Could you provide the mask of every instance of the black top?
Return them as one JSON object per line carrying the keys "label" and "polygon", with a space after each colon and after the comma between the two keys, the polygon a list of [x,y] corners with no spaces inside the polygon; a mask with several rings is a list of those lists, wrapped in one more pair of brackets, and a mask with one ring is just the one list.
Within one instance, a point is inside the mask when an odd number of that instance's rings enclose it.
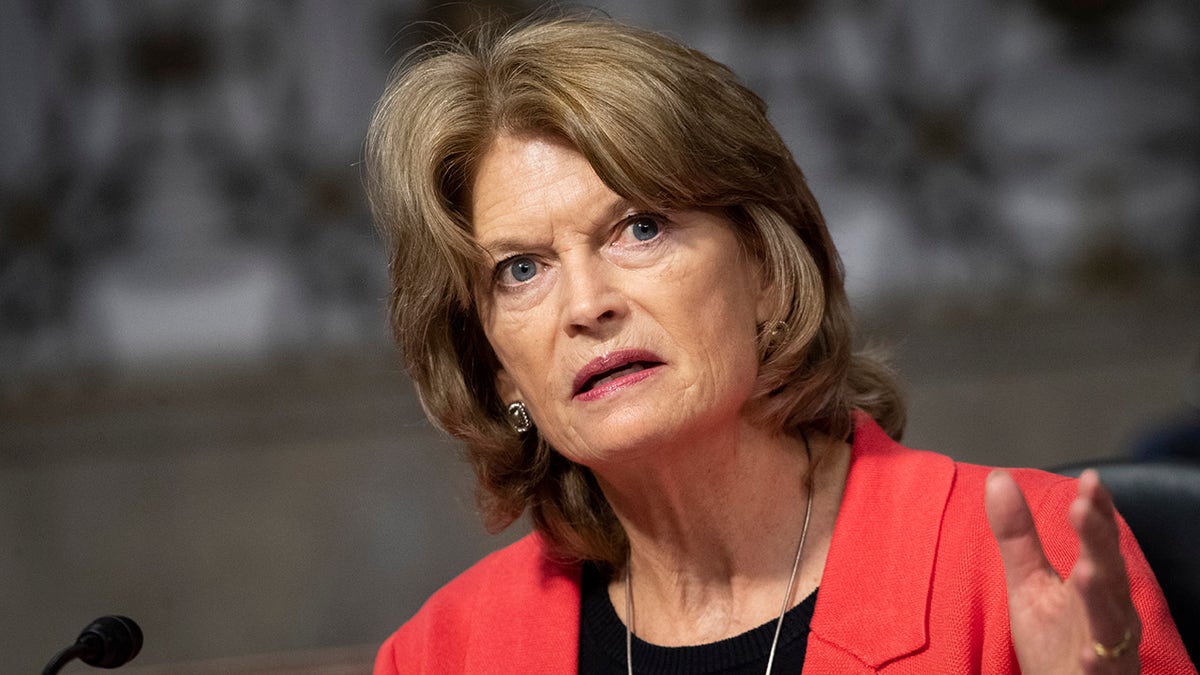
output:
{"label": "black top", "polygon": [[[777,621],[772,621],[736,636],[713,643],[683,647],[661,647],[632,637],[632,655],[635,674],[647,675],[763,675]],[[606,579],[593,564],[585,563],[583,567],[579,651],[579,674],[584,675],[622,675],[627,673],[625,624],[619,619],[608,596]],[[805,657],[808,633],[817,595],[816,591],[786,613],[777,646],[773,670],[775,674],[800,673]]]}

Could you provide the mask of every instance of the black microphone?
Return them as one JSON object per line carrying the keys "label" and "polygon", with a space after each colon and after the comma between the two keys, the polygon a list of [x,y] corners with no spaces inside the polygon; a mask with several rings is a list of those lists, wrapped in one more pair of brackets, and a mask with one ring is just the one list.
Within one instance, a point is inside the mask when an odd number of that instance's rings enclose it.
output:
{"label": "black microphone", "polygon": [[74,644],[59,652],[43,670],[42,675],[54,675],[71,660],[78,658],[88,665],[95,667],[112,669],[123,665],[134,658],[139,652],[143,643],[142,631],[136,622],[127,617],[112,615],[98,618],[84,629]]}

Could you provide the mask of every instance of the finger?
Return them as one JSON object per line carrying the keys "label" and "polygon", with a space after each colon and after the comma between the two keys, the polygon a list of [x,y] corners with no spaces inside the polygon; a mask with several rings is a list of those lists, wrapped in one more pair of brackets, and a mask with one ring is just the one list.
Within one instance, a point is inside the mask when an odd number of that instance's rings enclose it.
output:
{"label": "finger", "polygon": [[1079,537],[1080,553],[1068,581],[1076,587],[1085,612],[1090,644],[1085,648],[1081,664],[1088,673],[1128,672],[1138,664],[1137,646],[1140,639],[1140,624],[1130,596],[1124,561],[1120,551],[1120,535],[1111,494],[1103,487],[1095,470],[1088,470],[1082,474],[1078,483],[1078,494],[1070,509],[1069,518]]}
{"label": "finger", "polygon": [[1043,575],[1053,570],[1046,558],[1034,524],[1034,520],[1020,488],[1008,472],[994,469],[988,476],[985,489],[985,504],[989,525],[998,545],[1010,591],[1021,581],[1035,575]]}
{"label": "finger", "polygon": [[1097,472],[1090,469],[1083,472],[1078,483],[1078,495],[1070,509],[1071,524],[1080,537],[1080,558],[1094,560],[1102,567],[1099,572],[1117,574],[1124,579],[1124,562],[1120,553],[1119,530],[1116,520],[1116,513],[1110,493],[1100,482]]}
{"label": "finger", "polygon": [[[1092,640],[1108,647],[1120,644],[1129,636],[1135,646],[1140,634],[1140,626],[1130,595],[1124,560],[1120,551],[1119,530],[1110,494],[1101,484],[1095,471],[1088,470],[1082,474],[1079,483],[1079,494],[1070,510],[1070,520],[1080,538],[1080,554],[1071,575],[1071,580],[1078,588],[1086,613]],[[1136,653],[1136,647],[1125,651]]]}

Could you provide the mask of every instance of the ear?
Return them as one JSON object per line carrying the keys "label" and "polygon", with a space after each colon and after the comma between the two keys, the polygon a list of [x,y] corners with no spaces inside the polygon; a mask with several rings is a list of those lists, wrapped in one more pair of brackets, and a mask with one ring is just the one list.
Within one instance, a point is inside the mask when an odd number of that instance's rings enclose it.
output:
{"label": "ear", "polygon": [[767,279],[767,274],[761,262],[755,268],[754,282],[756,287],[755,304],[755,317],[756,325],[762,326],[769,322],[778,320],[780,308],[780,291],[777,284],[770,283]]}
{"label": "ear", "polygon": [[506,405],[514,401],[524,400],[520,391],[513,380],[503,368],[499,368],[495,377],[495,384],[496,390],[500,397],[502,403]]}

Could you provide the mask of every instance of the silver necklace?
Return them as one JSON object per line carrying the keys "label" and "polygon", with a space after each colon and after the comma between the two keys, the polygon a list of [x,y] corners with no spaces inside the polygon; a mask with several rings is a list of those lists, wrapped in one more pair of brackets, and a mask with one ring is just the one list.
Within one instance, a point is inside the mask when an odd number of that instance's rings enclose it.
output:
{"label": "silver necklace", "polygon": [[[800,563],[808,529],[813,499],[813,490],[810,484],[808,492],[804,521],[790,576],[783,599],[781,610],[776,622],[774,635],[768,657],[765,675],[771,675],[778,640],[786,613],[788,609]],[[627,548],[627,557],[625,573],[626,650],[628,675],[633,675],[632,656],[632,635],[633,613],[631,586],[631,554]]]}

